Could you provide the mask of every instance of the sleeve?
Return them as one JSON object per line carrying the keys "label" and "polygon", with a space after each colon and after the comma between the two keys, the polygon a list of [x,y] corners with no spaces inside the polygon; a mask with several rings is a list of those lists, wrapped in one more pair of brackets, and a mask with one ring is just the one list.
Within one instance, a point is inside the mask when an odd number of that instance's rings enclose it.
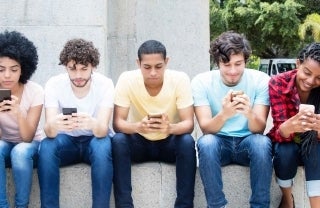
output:
{"label": "sleeve", "polygon": [[201,79],[198,74],[198,76],[194,77],[191,83],[192,93],[193,98],[194,102],[194,106],[209,106],[209,101],[208,101],[204,85],[203,86],[204,81],[201,82]]}
{"label": "sleeve", "polygon": [[103,82],[102,85],[104,87],[99,86],[100,90],[102,90],[102,101],[101,99],[100,107],[102,107],[113,108],[114,100],[114,86],[112,80],[106,77],[101,81]]}
{"label": "sleeve", "polygon": [[268,75],[264,74],[263,74],[259,80],[258,78],[258,81],[256,85],[256,96],[254,100],[254,104],[266,105],[269,106],[270,104],[269,96],[269,92],[268,85],[270,78]]}
{"label": "sleeve", "polygon": [[269,133],[268,135],[271,137],[272,141],[277,142],[287,142],[292,141],[294,136],[293,134],[288,137],[290,138],[285,138],[281,136],[279,129],[280,125],[287,120],[288,120],[289,116],[287,111],[285,99],[284,95],[282,93],[282,83],[275,78],[271,78],[270,82],[269,83],[269,93],[271,109],[271,113],[273,120],[273,127]]}
{"label": "sleeve", "polygon": [[191,88],[190,80],[187,74],[183,73],[181,73],[181,79],[177,86],[177,107],[178,109],[182,109],[190,106],[193,105],[192,91]]}
{"label": "sleeve", "polygon": [[116,85],[115,89],[114,104],[115,104],[122,107],[130,107],[131,101],[130,103],[129,90],[129,79],[127,79],[126,72],[125,72],[121,74]]}
{"label": "sleeve", "polygon": [[39,85],[38,84],[34,84],[32,87],[31,91],[33,92],[31,92],[33,95],[33,99],[31,104],[32,108],[34,106],[43,105],[44,103],[44,92],[43,88]]}
{"label": "sleeve", "polygon": [[45,104],[45,108],[52,107],[54,107],[59,108],[58,95],[59,89],[57,89],[58,84],[57,86],[55,83],[53,78],[49,79],[45,85],[44,96]]}

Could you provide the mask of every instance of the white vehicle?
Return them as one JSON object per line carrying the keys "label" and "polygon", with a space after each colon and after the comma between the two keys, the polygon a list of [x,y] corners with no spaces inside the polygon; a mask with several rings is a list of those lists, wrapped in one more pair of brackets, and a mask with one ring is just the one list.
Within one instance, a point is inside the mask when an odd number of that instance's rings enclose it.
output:
{"label": "white vehicle", "polygon": [[266,73],[270,76],[273,76],[277,74],[295,69],[296,69],[296,59],[261,59],[260,62],[259,68],[258,70]]}

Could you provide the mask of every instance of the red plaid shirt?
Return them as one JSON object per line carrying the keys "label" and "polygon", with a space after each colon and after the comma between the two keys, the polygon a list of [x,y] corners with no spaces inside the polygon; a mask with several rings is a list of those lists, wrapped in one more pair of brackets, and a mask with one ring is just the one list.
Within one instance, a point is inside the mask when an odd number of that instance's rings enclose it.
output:
{"label": "red plaid shirt", "polygon": [[269,91],[271,111],[272,116],[273,120],[273,127],[267,135],[272,139],[273,142],[289,142],[293,141],[294,135],[295,134],[291,134],[288,138],[285,138],[280,135],[279,128],[280,125],[287,120],[298,113],[299,108],[300,100],[297,89],[295,85],[296,76],[297,70],[293,70],[291,71],[285,72],[271,78],[269,82]]}

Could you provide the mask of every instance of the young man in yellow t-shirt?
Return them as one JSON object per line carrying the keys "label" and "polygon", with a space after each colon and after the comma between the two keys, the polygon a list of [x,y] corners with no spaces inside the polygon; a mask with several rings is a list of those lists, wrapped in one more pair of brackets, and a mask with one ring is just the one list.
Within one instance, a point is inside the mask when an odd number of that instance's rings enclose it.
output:
{"label": "young man in yellow t-shirt", "polygon": [[114,129],[117,133],[112,140],[114,171],[114,191],[116,207],[133,207],[133,201],[131,195],[131,162],[164,161],[162,162],[176,163],[177,189],[177,197],[175,203],[175,208],[182,207],[188,208],[193,207],[195,173],[196,171],[196,159],[195,144],[194,140],[190,134],[193,130],[194,124],[193,98],[192,97],[189,77],[185,73],[167,69],[168,57],[166,57],[166,50],[163,44],[155,40],[150,40],[143,43],[138,50],[138,57],[137,62],[139,69],[125,72],[121,75],[116,86],[115,93],[114,120]]}

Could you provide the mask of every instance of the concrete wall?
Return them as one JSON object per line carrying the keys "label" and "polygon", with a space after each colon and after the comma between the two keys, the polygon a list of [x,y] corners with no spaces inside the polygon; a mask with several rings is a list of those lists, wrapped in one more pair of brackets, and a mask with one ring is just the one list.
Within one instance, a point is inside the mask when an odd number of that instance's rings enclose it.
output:
{"label": "concrete wall", "polygon": [[101,61],[98,70],[110,77],[116,82],[121,72],[136,69],[136,51],[142,42],[149,39],[157,39],[163,42],[167,48],[168,54],[171,58],[168,67],[187,72],[191,77],[200,72],[209,70],[209,0],[196,1],[190,0],[129,0],[94,0],[90,1],[82,0],[72,0],[68,1],[56,0],[14,0],[10,1],[0,0],[0,32],[7,30],[17,30],[23,33],[34,42],[38,49],[39,57],[38,69],[32,79],[43,85],[50,76],[63,72],[63,67],[58,65],[59,61],[59,54],[66,41],[72,38],[83,38],[92,41],[101,53]]}

